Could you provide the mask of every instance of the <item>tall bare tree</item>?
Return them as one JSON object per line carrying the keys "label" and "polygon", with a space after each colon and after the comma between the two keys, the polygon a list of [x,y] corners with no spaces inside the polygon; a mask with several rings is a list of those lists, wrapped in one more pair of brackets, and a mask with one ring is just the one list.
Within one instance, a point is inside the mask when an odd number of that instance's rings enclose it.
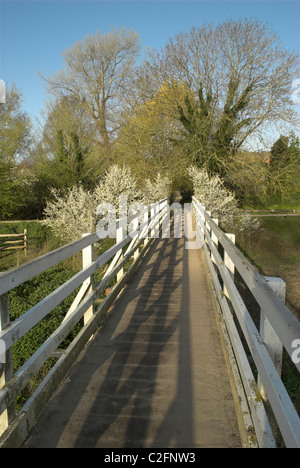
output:
{"label": "tall bare tree", "polygon": [[114,29],[103,35],[99,32],[94,35],[88,35],[83,41],[79,41],[69,49],[64,52],[65,68],[57,73],[44,78],[48,85],[50,92],[56,94],[73,96],[94,120],[102,142],[106,147],[110,146],[114,135],[119,127],[118,115],[122,101],[123,90],[130,85],[134,72],[136,60],[140,49],[139,35],[133,29],[127,30],[124,26],[121,29]]}
{"label": "tall bare tree", "polygon": [[[227,158],[229,150],[237,149],[251,137],[262,138],[267,130],[284,123],[295,124],[298,117],[291,99],[292,80],[299,74],[299,56],[293,51],[289,51],[284,48],[275,32],[265,25],[256,20],[241,19],[226,21],[216,26],[209,24],[191,29],[190,33],[178,34],[174,39],[170,39],[166,47],[159,52],[152,52],[144,66],[148,73],[156,77],[158,88],[162,82],[183,83],[193,91],[194,97],[188,96],[184,106],[179,107],[179,117],[182,123],[185,137],[185,146],[194,151],[201,162],[200,156],[209,157],[214,153],[219,168],[223,157]],[[187,146],[187,139],[193,144]]]}

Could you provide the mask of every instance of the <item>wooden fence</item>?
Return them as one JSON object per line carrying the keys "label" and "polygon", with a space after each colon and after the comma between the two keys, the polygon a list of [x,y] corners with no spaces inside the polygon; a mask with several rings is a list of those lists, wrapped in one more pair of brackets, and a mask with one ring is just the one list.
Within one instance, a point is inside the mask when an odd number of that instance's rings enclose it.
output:
{"label": "wooden fence", "polygon": [[[148,249],[166,214],[168,204],[167,198],[141,213],[134,214],[125,219],[117,221],[111,233],[116,231],[116,244],[97,258],[94,258],[94,244],[100,241],[97,233],[85,235],[79,240],[47,254],[6,273],[0,273],[0,359],[0,397],[0,448],[20,446],[33,426],[37,418],[80,352],[99,326],[110,307],[123,288]],[[82,270],[41,301],[12,323],[9,317],[9,291],[60,263],[82,250]],[[52,311],[58,305],[80,286],[81,287],[70,309],[56,330],[19,370],[13,373],[11,347]],[[47,375],[44,380],[19,412],[15,415],[15,399],[48,359],[53,355],[62,342],[81,319],[84,318],[84,326]],[[108,269],[99,284],[95,284],[95,273],[110,261]],[[100,296],[115,279],[117,280],[109,295],[99,303]],[[133,257],[134,262],[125,274],[124,266]],[[129,235],[125,229],[129,222],[133,228]],[[140,222],[142,215],[144,220]]]}
{"label": "wooden fence", "polygon": [[[253,424],[259,447],[276,448],[277,437],[276,432],[278,427],[286,447],[293,448],[300,448],[300,420],[296,410],[281,379],[282,353],[284,347],[292,360],[295,349],[293,343],[300,343],[300,323],[278,296],[278,289],[282,288],[282,280],[274,278],[265,278],[261,276],[242,254],[234,244],[234,235],[224,233],[218,226],[218,220],[212,219],[209,212],[194,197],[193,204],[196,218],[197,234],[205,250],[214,288],[220,307],[220,321],[230,349],[232,359],[237,365],[236,384],[240,402],[244,401],[244,408],[245,424],[250,426],[248,415]],[[258,330],[242,298],[235,280],[238,272],[261,310],[260,325]],[[258,379],[254,378],[253,361],[258,374]],[[300,362],[295,362],[296,367],[300,373]],[[275,418],[276,428],[274,432],[273,418]],[[251,427],[249,427],[249,439],[251,436]],[[267,408],[271,408],[272,416]],[[251,361],[248,357],[251,352]],[[243,342],[247,347],[247,353]]]}
{"label": "wooden fence", "polygon": [[19,250],[23,250],[26,256],[28,252],[28,236],[27,229],[24,229],[24,233],[20,234],[0,234],[0,258],[11,254]]}

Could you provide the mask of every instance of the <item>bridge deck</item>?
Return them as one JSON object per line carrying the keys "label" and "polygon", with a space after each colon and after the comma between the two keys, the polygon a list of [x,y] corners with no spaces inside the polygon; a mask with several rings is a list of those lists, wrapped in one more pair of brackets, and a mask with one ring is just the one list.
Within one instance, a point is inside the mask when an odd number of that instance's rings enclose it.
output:
{"label": "bridge deck", "polygon": [[209,287],[201,251],[184,249],[184,240],[172,239],[160,239],[155,241],[146,258],[127,286],[125,293],[118,299],[102,327],[74,365],[60,389],[47,407],[28,440],[25,446],[34,448],[43,447],[103,447],[107,448],[128,447],[166,447],[240,447],[241,443],[231,389],[217,327],[213,299]]}

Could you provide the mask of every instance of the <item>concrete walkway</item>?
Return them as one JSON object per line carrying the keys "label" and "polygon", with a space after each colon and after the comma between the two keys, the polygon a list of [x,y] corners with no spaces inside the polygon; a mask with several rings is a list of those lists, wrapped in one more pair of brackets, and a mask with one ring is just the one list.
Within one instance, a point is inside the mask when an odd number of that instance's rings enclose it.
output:
{"label": "concrete walkway", "polygon": [[213,300],[208,283],[202,257],[202,251],[186,250],[183,239],[156,240],[144,261],[112,309],[103,326],[75,364],[63,384],[42,415],[26,444],[30,448],[50,447],[63,448],[122,448],[147,447],[151,448],[242,447],[230,385],[217,327]]}

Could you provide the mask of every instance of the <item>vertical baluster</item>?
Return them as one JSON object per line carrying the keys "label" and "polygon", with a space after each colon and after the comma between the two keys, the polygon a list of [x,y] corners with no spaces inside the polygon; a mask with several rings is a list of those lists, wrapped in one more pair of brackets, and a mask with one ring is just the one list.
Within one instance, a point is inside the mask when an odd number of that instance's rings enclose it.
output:
{"label": "vertical baluster", "polygon": [[[82,263],[83,269],[90,265],[94,260],[94,245],[92,244],[83,249],[82,252]],[[87,292],[87,295],[91,293],[93,290],[95,285],[94,282],[94,275],[91,275],[83,284],[90,287],[89,288]],[[95,308],[94,303],[87,311],[84,315],[84,324],[86,324],[90,319],[93,315],[95,311]],[[83,234],[82,238],[83,237],[90,235],[91,234]]]}

